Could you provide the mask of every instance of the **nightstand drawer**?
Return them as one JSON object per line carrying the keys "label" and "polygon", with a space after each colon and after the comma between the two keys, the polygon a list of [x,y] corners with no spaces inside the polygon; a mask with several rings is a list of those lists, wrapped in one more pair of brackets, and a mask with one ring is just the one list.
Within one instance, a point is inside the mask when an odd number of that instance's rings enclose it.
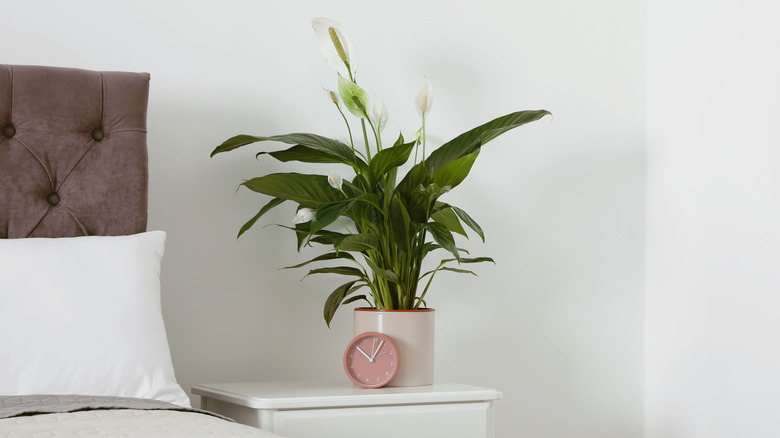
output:
{"label": "nightstand drawer", "polygon": [[201,396],[201,407],[230,417],[241,423],[273,432],[288,438],[438,438],[493,438],[493,404],[502,394],[494,389],[449,383],[415,387],[385,387],[378,389],[365,389],[346,383],[289,382],[236,382],[198,385],[192,388],[192,393]]}
{"label": "nightstand drawer", "polygon": [[273,432],[291,438],[319,437],[324,438],[363,438],[367,437],[378,438],[433,438],[437,437],[458,438],[474,438],[492,436],[489,430],[491,426],[490,403],[462,403],[458,404],[440,404],[430,405],[367,407],[340,409],[320,409],[289,411],[278,411],[273,414]]}

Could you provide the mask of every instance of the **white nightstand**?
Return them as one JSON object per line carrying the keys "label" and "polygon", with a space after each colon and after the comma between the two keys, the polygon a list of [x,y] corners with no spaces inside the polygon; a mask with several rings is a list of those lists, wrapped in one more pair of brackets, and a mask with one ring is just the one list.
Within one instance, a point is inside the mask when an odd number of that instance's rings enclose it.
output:
{"label": "white nightstand", "polygon": [[377,389],[363,389],[347,383],[328,384],[308,382],[252,382],[237,383],[203,384],[192,387],[192,393],[201,396],[201,408],[228,416],[241,423],[257,427],[291,438],[351,438],[381,437],[428,438],[442,437],[455,438],[493,438],[493,402],[501,398],[501,393],[493,389],[457,384],[439,384],[417,387],[388,387]]}

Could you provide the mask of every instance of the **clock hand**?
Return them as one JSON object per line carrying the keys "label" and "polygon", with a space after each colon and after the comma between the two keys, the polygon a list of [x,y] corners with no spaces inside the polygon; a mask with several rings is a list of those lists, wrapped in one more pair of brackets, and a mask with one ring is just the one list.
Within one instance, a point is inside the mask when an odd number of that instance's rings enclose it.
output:
{"label": "clock hand", "polygon": [[375,359],[377,354],[382,347],[384,343],[384,340],[382,339],[378,347],[373,353],[372,358],[371,356],[370,360],[372,363]]}
{"label": "clock hand", "polygon": [[373,358],[371,357],[366,353],[358,346],[355,348],[366,357],[369,361],[369,362],[373,362]]}

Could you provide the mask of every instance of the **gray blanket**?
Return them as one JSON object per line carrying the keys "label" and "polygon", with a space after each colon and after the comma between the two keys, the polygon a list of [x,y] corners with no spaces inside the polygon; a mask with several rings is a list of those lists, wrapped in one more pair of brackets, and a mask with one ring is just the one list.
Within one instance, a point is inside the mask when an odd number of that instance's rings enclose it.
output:
{"label": "gray blanket", "polygon": [[26,395],[22,396],[0,396],[0,419],[28,415],[71,412],[87,410],[109,409],[160,410],[171,410],[201,413],[232,421],[228,418],[205,410],[183,407],[169,403],[148,399],[102,396],[64,395]]}

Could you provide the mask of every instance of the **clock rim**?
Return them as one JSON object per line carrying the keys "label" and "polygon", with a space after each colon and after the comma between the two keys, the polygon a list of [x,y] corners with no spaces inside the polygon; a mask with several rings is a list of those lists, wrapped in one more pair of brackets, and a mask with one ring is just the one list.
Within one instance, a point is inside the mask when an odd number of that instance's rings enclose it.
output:
{"label": "clock rim", "polygon": [[[343,365],[345,372],[350,380],[355,384],[366,389],[376,389],[385,386],[391,382],[397,374],[400,367],[400,354],[397,345],[387,334],[379,332],[365,332],[357,335],[350,341],[345,349],[343,357]],[[392,346],[395,353],[397,363],[392,372],[392,374],[388,380],[378,385],[369,385],[359,382],[350,372],[347,366],[347,357],[350,350],[360,338],[366,337],[367,336],[377,336],[382,338]]]}

